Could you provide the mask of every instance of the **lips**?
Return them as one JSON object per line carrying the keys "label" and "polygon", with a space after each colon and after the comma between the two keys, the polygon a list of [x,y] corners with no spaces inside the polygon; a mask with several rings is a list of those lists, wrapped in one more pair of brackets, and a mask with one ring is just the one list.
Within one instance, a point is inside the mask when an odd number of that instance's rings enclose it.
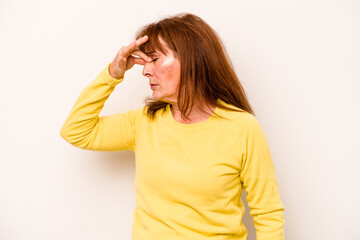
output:
{"label": "lips", "polygon": [[159,85],[157,84],[150,84],[150,87],[153,88]]}

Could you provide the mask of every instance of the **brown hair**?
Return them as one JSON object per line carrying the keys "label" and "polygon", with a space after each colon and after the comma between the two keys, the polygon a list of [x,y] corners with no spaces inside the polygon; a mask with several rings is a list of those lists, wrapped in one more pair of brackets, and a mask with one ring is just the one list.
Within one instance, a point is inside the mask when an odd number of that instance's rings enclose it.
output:
{"label": "brown hair", "polygon": [[[210,110],[210,106],[214,106],[225,109],[234,110],[220,104],[217,100],[218,98],[240,109],[240,111],[246,111],[254,115],[254,113],[249,103],[245,92],[233,68],[231,61],[226,52],[225,48],[216,32],[203,20],[199,17],[188,13],[181,13],[161,20],[142,27],[136,34],[136,39],[148,34],[149,40],[138,47],[142,52],[158,50],[166,55],[166,51],[160,42],[159,37],[166,43],[168,48],[172,50],[180,62],[180,80],[177,101],[178,107],[183,117],[187,118],[191,110],[194,106],[198,107],[201,111],[205,111],[200,104],[204,103]],[[146,113],[150,118],[154,118],[157,111],[166,107],[168,103],[150,98],[146,100],[147,109]]]}

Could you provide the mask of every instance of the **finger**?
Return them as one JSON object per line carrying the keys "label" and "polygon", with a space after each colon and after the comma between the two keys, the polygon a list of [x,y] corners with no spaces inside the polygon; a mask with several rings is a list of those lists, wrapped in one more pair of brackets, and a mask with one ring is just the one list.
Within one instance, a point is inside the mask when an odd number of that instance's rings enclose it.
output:
{"label": "finger", "polygon": [[135,41],[136,45],[136,47],[146,42],[147,40],[148,42],[148,36],[146,35],[140,38]]}
{"label": "finger", "polygon": [[152,60],[150,57],[140,50],[136,50],[131,54],[138,56],[144,60],[148,62],[151,62]]}
{"label": "finger", "polygon": [[140,58],[133,57],[133,61],[135,64],[144,65],[146,64],[144,63],[146,63],[144,59]]}
{"label": "finger", "polygon": [[127,46],[123,48],[123,52],[122,52],[124,56],[128,56],[132,54],[131,53],[136,49],[136,47],[144,43],[148,40],[148,36],[146,35],[142,37],[133,42]]}
{"label": "finger", "polygon": [[129,56],[128,60],[126,64],[126,69],[128,70],[132,68],[135,64],[144,65],[145,65],[146,62],[143,59],[132,56]]}

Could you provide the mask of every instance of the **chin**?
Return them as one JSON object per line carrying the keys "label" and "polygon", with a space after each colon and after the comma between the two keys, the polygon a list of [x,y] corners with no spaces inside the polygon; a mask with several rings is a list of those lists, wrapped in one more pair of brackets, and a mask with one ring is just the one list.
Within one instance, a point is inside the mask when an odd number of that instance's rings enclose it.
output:
{"label": "chin", "polygon": [[160,101],[161,99],[157,96],[154,94],[152,96],[154,100]]}
{"label": "chin", "polygon": [[170,99],[169,98],[157,95],[154,93],[153,92],[152,96],[154,100],[158,101],[167,102],[165,103],[170,103],[170,104],[175,102],[177,101],[173,101]]}
{"label": "chin", "polygon": [[154,99],[158,101],[164,101],[165,100],[164,97],[158,94],[155,93],[157,92],[153,92],[152,96],[153,98]]}

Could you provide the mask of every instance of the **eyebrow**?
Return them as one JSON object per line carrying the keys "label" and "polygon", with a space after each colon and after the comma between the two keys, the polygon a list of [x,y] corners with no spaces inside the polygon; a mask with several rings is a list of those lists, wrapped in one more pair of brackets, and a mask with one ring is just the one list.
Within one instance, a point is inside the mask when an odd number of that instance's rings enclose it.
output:
{"label": "eyebrow", "polygon": [[153,50],[154,51],[146,52],[144,53],[147,55],[153,55],[157,52]]}

